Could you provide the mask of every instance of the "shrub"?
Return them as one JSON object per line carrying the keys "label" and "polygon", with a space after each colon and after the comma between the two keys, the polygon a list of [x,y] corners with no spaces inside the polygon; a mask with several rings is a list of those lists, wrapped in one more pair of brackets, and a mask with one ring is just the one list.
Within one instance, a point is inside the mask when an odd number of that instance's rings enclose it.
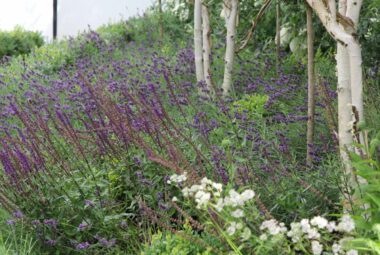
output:
{"label": "shrub", "polygon": [[33,32],[25,30],[20,27],[16,27],[13,31],[8,32],[0,31],[0,58],[3,58],[5,56],[9,56],[7,57],[22,55],[30,53],[34,48],[42,46],[44,42],[42,35],[38,32]]}

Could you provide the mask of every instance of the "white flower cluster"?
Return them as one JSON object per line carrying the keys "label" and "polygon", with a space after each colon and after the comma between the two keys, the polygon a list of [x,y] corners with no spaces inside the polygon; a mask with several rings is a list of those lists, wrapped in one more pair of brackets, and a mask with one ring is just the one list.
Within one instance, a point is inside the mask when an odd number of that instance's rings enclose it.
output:
{"label": "white flower cluster", "polygon": [[171,175],[168,181],[166,182],[169,184],[173,184],[171,183],[177,184],[185,182],[187,179],[187,174],[185,171],[184,174],[180,175],[175,174]]}
{"label": "white flower cluster", "polygon": [[204,177],[201,181],[200,185],[193,185],[189,188],[185,186],[182,190],[182,193],[184,197],[193,197],[195,200],[198,209],[205,208],[209,203],[212,198],[213,200],[217,199],[221,196],[222,188],[222,184],[218,183],[215,183],[208,179],[209,178]]}
{"label": "white flower cluster", "polygon": [[[225,208],[229,209],[225,211],[236,220],[228,223],[226,231],[228,235],[234,235],[239,233],[242,241],[244,241],[249,239],[251,235],[251,231],[248,227],[244,227],[242,223],[238,221],[245,216],[243,209],[244,204],[255,196],[255,194],[253,190],[248,189],[240,193],[233,189],[229,191],[227,196],[222,197],[223,187],[222,183],[216,183],[205,177],[197,184],[193,185],[190,187],[183,187],[182,192],[183,196],[187,198],[189,197],[194,198],[198,209],[206,209],[210,206],[220,213]],[[179,184],[186,180],[186,175],[172,175],[167,183]],[[173,197],[173,201],[177,201],[178,197]]]}
{"label": "white flower cluster", "polygon": [[[290,228],[292,228],[288,231],[287,236],[291,239],[293,243],[298,243],[304,238],[311,240],[312,248],[313,255],[318,255],[322,254],[323,250],[323,245],[317,240],[321,238],[321,233],[319,233],[320,230],[324,230],[330,233],[334,232],[351,233],[355,228],[355,224],[352,218],[348,215],[344,215],[340,220],[337,226],[335,221],[329,221],[321,216],[317,216],[310,220],[308,219],[303,219],[299,222],[295,222],[291,223]],[[334,255],[344,254],[344,252],[340,244],[334,243],[332,247],[332,251]],[[356,250],[349,250],[346,254],[355,254]]]}
{"label": "white flower cluster", "polygon": [[[267,230],[267,233],[271,235],[277,235],[283,233],[285,233],[287,230],[284,223],[280,223],[276,220],[275,219],[271,219],[263,222],[260,227],[260,230]],[[265,238],[265,236],[262,236],[262,238]]]}
{"label": "white flower cluster", "polygon": [[[216,183],[210,180],[206,177],[204,177],[199,184],[192,185],[191,187],[185,187],[181,190],[184,197],[194,197],[198,209],[205,208],[209,204],[215,208],[218,212],[222,211],[224,206],[229,206],[234,207],[243,206],[245,202],[253,198],[255,194],[253,190],[244,190],[241,194],[235,191],[234,189],[230,190],[228,195],[224,198],[220,197],[223,190],[223,187],[221,183]],[[186,173],[182,175],[172,175],[168,181],[169,184],[178,184],[186,181]],[[231,215],[236,218],[240,218],[244,216],[244,212],[240,209],[236,209]]]}
{"label": "white flower cluster", "polygon": [[[205,177],[198,184],[182,188],[182,193],[184,197],[194,199],[198,209],[214,208],[218,212],[226,212],[235,219],[226,223],[226,233],[231,236],[238,234],[243,242],[247,240],[251,237],[251,230],[242,223],[242,219],[245,215],[244,208],[245,203],[253,198],[256,193],[252,190],[248,189],[240,193],[233,189],[229,190],[228,194],[224,197],[222,196],[223,186],[221,183],[216,183]],[[324,246],[321,242],[324,234],[336,232],[344,234],[351,234],[355,228],[355,221],[348,215],[343,215],[337,224],[335,221],[328,221],[325,217],[317,216],[311,219],[303,219],[299,222],[294,222],[290,224],[290,230],[288,230],[285,224],[274,219],[263,221],[259,229],[263,232],[260,238],[263,242],[271,236],[283,235],[282,237],[287,236],[295,244],[307,240],[307,243],[311,244],[311,251],[313,255],[321,255],[324,251]],[[346,238],[342,238],[338,243],[334,243],[330,248],[326,247],[326,251],[331,251],[333,255],[358,255],[358,251],[354,250],[344,251],[343,247],[343,243]],[[187,180],[186,173],[179,175],[173,174],[168,181],[168,183],[177,185],[183,183]],[[178,197],[173,197],[173,201],[177,201]]]}
{"label": "white flower cluster", "polygon": [[[220,198],[217,202],[215,206],[215,209],[220,212],[223,208],[225,206],[229,206],[234,208],[237,207],[242,206],[248,201],[252,199],[255,195],[254,191],[249,189],[244,191],[240,194],[232,188],[229,192],[228,196],[224,198]],[[242,210],[238,209],[233,212],[232,216],[236,218],[239,218],[244,216]]]}

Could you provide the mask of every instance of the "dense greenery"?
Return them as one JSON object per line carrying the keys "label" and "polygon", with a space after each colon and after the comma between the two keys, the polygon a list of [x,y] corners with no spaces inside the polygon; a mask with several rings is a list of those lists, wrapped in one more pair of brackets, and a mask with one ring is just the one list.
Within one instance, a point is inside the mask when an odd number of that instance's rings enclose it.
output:
{"label": "dense greenery", "polygon": [[[24,58],[15,56],[0,68],[0,160],[2,165],[0,198],[7,224],[2,236],[13,233],[8,241],[3,239],[4,249],[30,255],[28,249],[33,249],[34,254],[291,254],[317,254],[319,240],[332,255],[332,246],[345,238],[357,238],[352,242],[342,241],[342,254],[355,254],[351,249],[376,251],[378,228],[378,157],[379,137],[372,131],[379,128],[378,95],[378,69],[372,69],[367,78],[368,89],[367,104],[370,113],[366,128],[370,142],[368,157],[353,156],[358,174],[369,180],[363,202],[371,205],[365,211],[361,205],[352,212],[357,228],[347,230],[347,224],[352,223],[347,215],[342,217],[341,197],[345,190],[345,182],[337,152],[335,108],[336,100],[333,55],[321,46],[317,55],[319,79],[316,120],[316,141],[313,145],[313,164],[305,163],[306,149],[307,92],[305,58],[284,48],[281,67],[277,70],[270,24],[264,26],[258,37],[263,44],[239,53],[235,66],[234,90],[230,98],[213,98],[198,96],[204,85],[195,83],[194,60],[190,33],[186,31],[191,19],[179,18],[168,11],[164,13],[165,37],[160,41],[157,26],[159,16],[155,13],[91,31],[76,38],[43,46]],[[317,215],[325,217],[338,226],[331,232],[323,225],[320,238],[300,234],[301,241],[295,244],[283,228],[293,229],[310,218],[309,231],[324,223]],[[224,62],[223,27],[213,39],[213,81],[220,87]],[[208,200],[185,195],[183,189],[203,182],[215,187],[208,208],[199,202]],[[227,198],[242,193],[249,197],[235,210],[227,204],[220,211],[212,206],[219,197]],[[373,215],[364,221],[361,214]],[[279,235],[270,233],[278,228]],[[238,213],[248,216],[241,219]]]}
{"label": "dense greenery", "polygon": [[6,56],[9,56],[7,57],[22,55],[30,53],[34,48],[42,46],[44,42],[43,38],[41,34],[37,32],[27,31],[20,27],[16,27],[13,31],[7,32],[9,31],[0,31],[0,59]]}

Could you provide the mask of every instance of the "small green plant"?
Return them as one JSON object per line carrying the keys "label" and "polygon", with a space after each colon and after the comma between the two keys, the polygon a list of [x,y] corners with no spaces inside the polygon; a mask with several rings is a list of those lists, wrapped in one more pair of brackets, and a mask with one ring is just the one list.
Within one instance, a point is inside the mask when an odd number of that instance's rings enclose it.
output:
{"label": "small green plant", "polygon": [[26,54],[30,53],[34,48],[42,46],[44,42],[41,34],[38,32],[27,31],[20,27],[16,27],[13,31],[8,32],[4,31],[0,31],[0,58],[7,56],[14,56]]}
{"label": "small green plant", "polygon": [[193,232],[193,231],[189,225],[185,225],[184,230],[174,234],[168,231],[163,232],[159,232],[153,235],[150,243],[146,245],[140,255],[169,255],[173,254],[182,255],[211,255],[210,249],[207,249],[196,243],[191,240],[191,238],[199,238],[199,235]]}
{"label": "small green plant", "polygon": [[267,102],[269,98],[267,95],[254,94],[252,95],[246,95],[241,99],[233,103],[239,113],[244,113],[244,112],[251,115],[262,116],[265,112],[265,105]]}
{"label": "small green plant", "polygon": [[379,156],[380,140],[380,131],[371,141],[368,145],[358,146],[358,149],[363,151],[362,157],[355,153],[351,153],[352,163],[356,174],[363,179],[358,186],[356,190],[356,196],[358,199],[355,210],[357,227],[361,230],[361,237],[352,241],[351,244],[354,248],[363,251],[370,252],[374,254],[380,254],[380,160]]}

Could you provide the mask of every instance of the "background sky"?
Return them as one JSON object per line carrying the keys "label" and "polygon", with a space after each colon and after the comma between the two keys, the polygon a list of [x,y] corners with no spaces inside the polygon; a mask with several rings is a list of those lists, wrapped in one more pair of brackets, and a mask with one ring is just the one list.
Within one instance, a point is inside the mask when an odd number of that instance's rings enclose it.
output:
{"label": "background sky", "polygon": [[[89,24],[94,29],[103,24],[116,21],[140,14],[148,7],[151,6],[154,0],[58,0],[58,38],[62,38],[66,36],[75,35],[79,32],[87,29]],[[53,0],[0,0],[0,30],[12,30],[16,25],[20,25],[26,29],[31,30],[41,31],[45,38],[50,40],[52,37],[52,18]]]}

